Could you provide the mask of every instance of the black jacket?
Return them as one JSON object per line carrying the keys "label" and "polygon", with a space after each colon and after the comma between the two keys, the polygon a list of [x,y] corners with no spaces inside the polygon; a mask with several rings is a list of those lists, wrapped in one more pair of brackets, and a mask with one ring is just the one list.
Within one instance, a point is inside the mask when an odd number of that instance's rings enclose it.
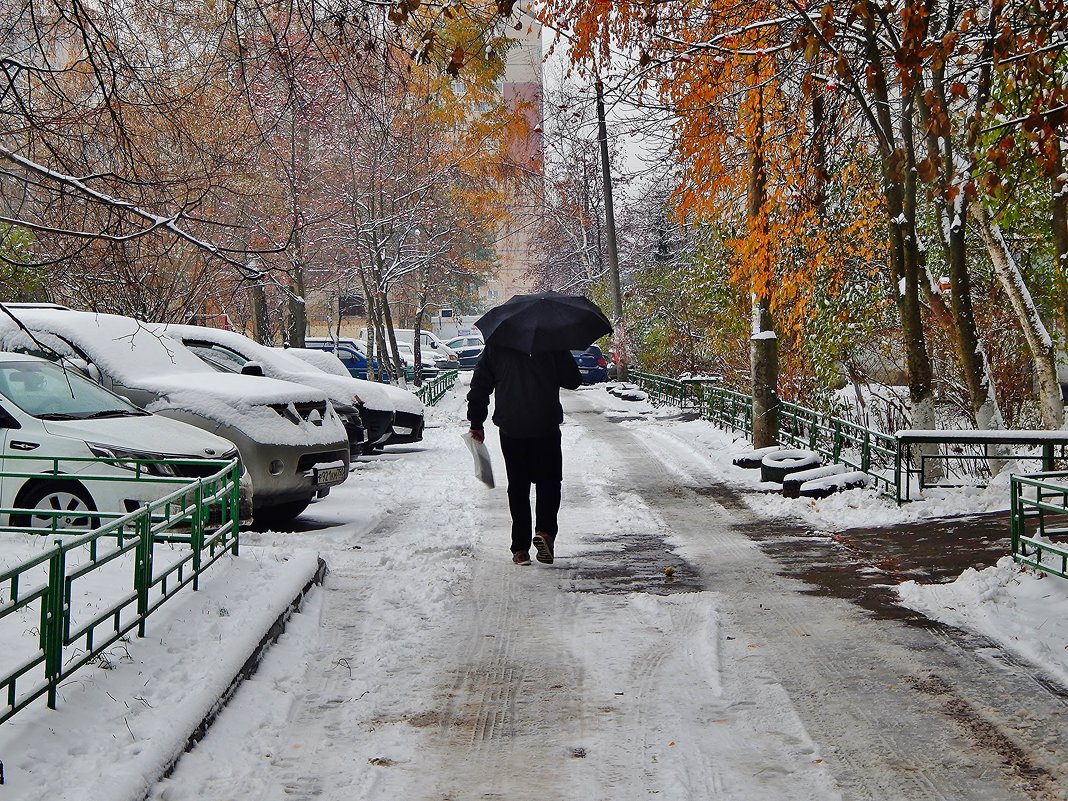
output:
{"label": "black jacket", "polygon": [[468,418],[472,428],[481,429],[487,416],[490,395],[495,392],[495,406],[493,421],[505,436],[520,438],[547,436],[554,433],[563,419],[563,411],[559,399],[559,388],[576,389],[581,383],[581,375],[572,354],[567,350],[529,355],[513,349],[488,344],[475,368],[468,395]]}

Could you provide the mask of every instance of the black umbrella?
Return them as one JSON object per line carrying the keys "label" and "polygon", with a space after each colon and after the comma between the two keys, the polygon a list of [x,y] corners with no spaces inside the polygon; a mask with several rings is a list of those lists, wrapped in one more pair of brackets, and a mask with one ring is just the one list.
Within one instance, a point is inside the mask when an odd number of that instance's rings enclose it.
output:
{"label": "black umbrella", "polygon": [[536,294],[515,295],[505,303],[486,312],[474,325],[484,334],[487,344],[512,348],[527,353],[585,349],[597,339],[612,332],[612,324],[597,305],[582,296],[566,295],[550,291]]}

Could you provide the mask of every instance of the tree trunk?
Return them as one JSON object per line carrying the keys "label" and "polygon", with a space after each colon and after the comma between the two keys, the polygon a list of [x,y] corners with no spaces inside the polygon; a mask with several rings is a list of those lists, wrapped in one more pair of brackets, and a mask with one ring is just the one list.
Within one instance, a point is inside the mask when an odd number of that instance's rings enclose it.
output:
{"label": "tree trunk", "polygon": [[778,377],[777,340],[773,331],[765,330],[752,336],[751,343],[752,383],[753,403],[752,438],[754,450],[778,444],[778,408],[777,381]]}
{"label": "tree trunk", "polygon": [[1068,339],[1068,181],[1065,177],[1063,154],[1058,137],[1054,137],[1053,142],[1055,149],[1056,166],[1050,182],[1051,200],[1051,215],[1055,262],[1060,294],[1060,305],[1061,325],[1065,339]]}
{"label": "tree trunk", "polygon": [[613,306],[614,342],[616,353],[617,373],[618,379],[625,382],[628,372],[624,316],[618,260],[611,174],[603,95],[603,83],[598,79],[595,84],[596,90],[596,109],[605,210],[608,269],[610,288]]}
{"label": "tree trunk", "polygon": [[307,329],[307,320],[303,268],[297,264],[293,271],[293,285],[288,303],[289,313],[288,343],[291,347],[304,348]]}
{"label": "tree trunk", "polygon": [[971,215],[977,226],[991,259],[996,274],[1007,294],[1020,325],[1033,358],[1039,385],[1038,389],[1041,414],[1044,426],[1050,429],[1060,429],[1064,423],[1064,408],[1056,370],[1056,355],[1052,340],[1035,305],[1014,258],[997,225],[981,202],[975,202],[970,205]]}
{"label": "tree trunk", "polygon": [[257,281],[249,286],[249,298],[253,328],[254,339],[261,344],[272,345],[274,340],[271,330],[265,290],[263,282]]}
{"label": "tree trunk", "polygon": [[[959,163],[953,136],[936,136],[929,108],[918,85],[913,96],[926,132],[928,155],[932,162],[941,166],[939,191],[936,200],[942,223],[940,232],[945,250],[950,287],[950,306],[955,330],[953,338],[969,398],[972,421],[977,428],[986,430],[1004,428],[1004,421],[997,403],[991,378],[992,372],[977,329],[972,302],[972,288],[967,260],[967,211],[969,203],[966,186],[971,176],[971,163]],[[944,68],[935,68],[931,72],[932,89],[943,109],[950,105],[946,95]],[[991,462],[991,471],[996,474],[1000,469],[1002,462]]]}
{"label": "tree trunk", "polygon": [[[751,346],[751,387],[753,402],[753,447],[758,449],[778,443],[778,414],[779,406],[777,390],[778,368],[778,349],[770,311],[770,297],[754,295]],[[766,199],[767,174],[764,159],[764,115],[762,91],[759,85],[756,89],[756,115],[755,134],[752,147],[750,176],[747,191],[747,216],[750,229],[764,224],[764,207]],[[764,265],[763,269],[771,269],[770,265]],[[765,230],[761,235],[768,236]]]}

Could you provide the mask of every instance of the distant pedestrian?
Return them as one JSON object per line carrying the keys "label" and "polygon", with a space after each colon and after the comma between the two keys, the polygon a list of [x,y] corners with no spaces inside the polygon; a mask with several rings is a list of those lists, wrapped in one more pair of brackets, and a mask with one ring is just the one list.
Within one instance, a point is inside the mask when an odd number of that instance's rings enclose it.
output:
{"label": "distant pedestrian", "polygon": [[[495,396],[494,423],[499,429],[508,482],[507,494],[512,521],[511,548],[513,563],[529,566],[531,544],[536,548],[538,562],[553,564],[563,477],[560,423],[564,419],[559,397],[559,388],[576,389],[581,383],[581,373],[569,350],[554,350],[530,354],[516,349],[488,343],[474,371],[467,399],[471,436],[484,442],[484,427],[491,393]],[[536,489],[535,512],[532,526],[530,492],[532,484]]]}

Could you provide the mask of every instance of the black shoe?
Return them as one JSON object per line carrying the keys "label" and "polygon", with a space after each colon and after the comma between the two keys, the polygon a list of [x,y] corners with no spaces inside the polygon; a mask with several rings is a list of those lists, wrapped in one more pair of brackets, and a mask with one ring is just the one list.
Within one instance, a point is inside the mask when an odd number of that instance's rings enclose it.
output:
{"label": "black shoe", "polygon": [[554,545],[555,537],[541,532],[536,532],[532,539],[532,543],[538,553],[536,557],[539,562],[551,565],[554,561]]}
{"label": "black shoe", "polygon": [[[512,558],[513,561],[516,565],[525,566],[531,565],[531,560],[528,551],[522,551],[520,552],[514,552]],[[539,558],[540,560],[540,553]]]}

